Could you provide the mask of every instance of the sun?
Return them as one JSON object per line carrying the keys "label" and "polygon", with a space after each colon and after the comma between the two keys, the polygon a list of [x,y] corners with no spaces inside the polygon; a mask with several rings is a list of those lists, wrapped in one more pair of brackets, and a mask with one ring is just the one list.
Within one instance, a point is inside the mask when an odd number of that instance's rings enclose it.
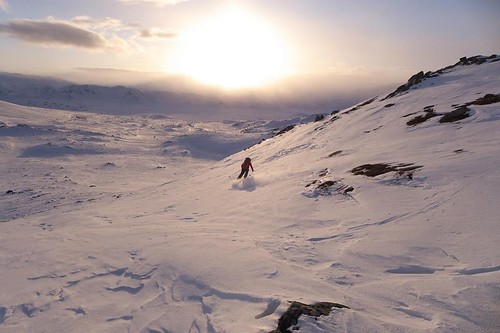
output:
{"label": "sun", "polygon": [[282,40],[272,28],[243,10],[236,8],[232,8],[202,23],[194,29],[187,33],[182,41],[183,45],[178,67],[180,73],[187,75],[200,82],[225,88],[243,88],[261,86],[287,74],[288,68],[287,53]]}

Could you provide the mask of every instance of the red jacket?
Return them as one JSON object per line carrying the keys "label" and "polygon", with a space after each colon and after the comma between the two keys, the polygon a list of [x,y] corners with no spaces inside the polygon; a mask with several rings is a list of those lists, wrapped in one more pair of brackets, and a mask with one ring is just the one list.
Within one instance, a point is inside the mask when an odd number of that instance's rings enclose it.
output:
{"label": "red jacket", "polygon": [[242,170],[249,170],[250,167],[254,172],[254,168],[253,167],[250,159],[245,159],[245,160],[241,166]]}

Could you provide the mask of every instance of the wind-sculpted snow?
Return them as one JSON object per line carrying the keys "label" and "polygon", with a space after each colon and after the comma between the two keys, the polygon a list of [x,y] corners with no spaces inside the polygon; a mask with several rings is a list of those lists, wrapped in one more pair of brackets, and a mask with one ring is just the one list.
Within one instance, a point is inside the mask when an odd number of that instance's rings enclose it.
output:
{"label": "wind-sculpted snow", "polygon": [[[500,147],[498,132],[500,57],[482,57],[445,68],[385,100],[378,96],[310,123],[258,121],[195,122],[158,116],[113,116],[45,110],[0,103],[0,221],[0,332],[170,332],[174,333],[271,332],[279,326],[279,320],[292,302],[346,305],[318,317],[302,315],[286,329],[295,332],[479,332],[496,333],[500,325],[498,310],[499,255],[497,245]],[[245,179],[236,180],[245,157],[251,157],[255,170]],[[467,117],[443,123],[438,119],[465,105]]]}
{"label": "wind-sculpted snow", "polygon": [[[271,130],[266,122],[261,122],[261,127],[255,126],[255,132],[242,134],[239,130],[221,130],[231,127],[232,123],[199,123],[152,117],[120,117],[30,109],[21,109],[11,112],[14,108],[5,103],[0,105],[2,124],[0,132],[3,160],[1,172],[6,178],[0,193],[0,222],[56,209],[60,207],[78,207],[110,198],[117,199],[127,195],[127,188],[122,186],[124,177],[128,178],[130,174],[140,187],[156,182],[154,175],[170,174],[170,167],[176,167],[185,159],[195,169],[208,161],[219,159],[253,144],[268,136]],[[251,127],[253,122],[242,122]],[[171,142],[166,145],[162,142]]]}

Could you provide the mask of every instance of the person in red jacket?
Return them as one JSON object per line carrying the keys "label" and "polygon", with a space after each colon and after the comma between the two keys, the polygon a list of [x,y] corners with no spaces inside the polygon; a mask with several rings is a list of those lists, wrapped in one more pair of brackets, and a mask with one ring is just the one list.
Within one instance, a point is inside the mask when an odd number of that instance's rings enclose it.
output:
{"label": "person in red jacket", "polygon": [[252,170],[253,173],[254,171],[254,169],[252,165],[251,160],[249,157],[247,157],[241,166],[241,172],[237,179],[239,179],[242,177],[247,178],[249,171],[250,167]]}

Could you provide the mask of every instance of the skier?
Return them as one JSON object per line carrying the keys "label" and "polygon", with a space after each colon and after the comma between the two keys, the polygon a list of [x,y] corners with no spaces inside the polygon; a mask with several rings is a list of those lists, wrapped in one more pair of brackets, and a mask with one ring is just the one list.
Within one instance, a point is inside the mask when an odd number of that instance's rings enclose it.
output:
{"label": "skier", "polygon": [[244,176],[244,178],[247,178],[249,171],[250,167],[251,168],[253,173],[254,171],[254,169],[252,165],[251,160],[249,157],[247,157],[241,166],[241,172],[237,179],[239,179]]}

